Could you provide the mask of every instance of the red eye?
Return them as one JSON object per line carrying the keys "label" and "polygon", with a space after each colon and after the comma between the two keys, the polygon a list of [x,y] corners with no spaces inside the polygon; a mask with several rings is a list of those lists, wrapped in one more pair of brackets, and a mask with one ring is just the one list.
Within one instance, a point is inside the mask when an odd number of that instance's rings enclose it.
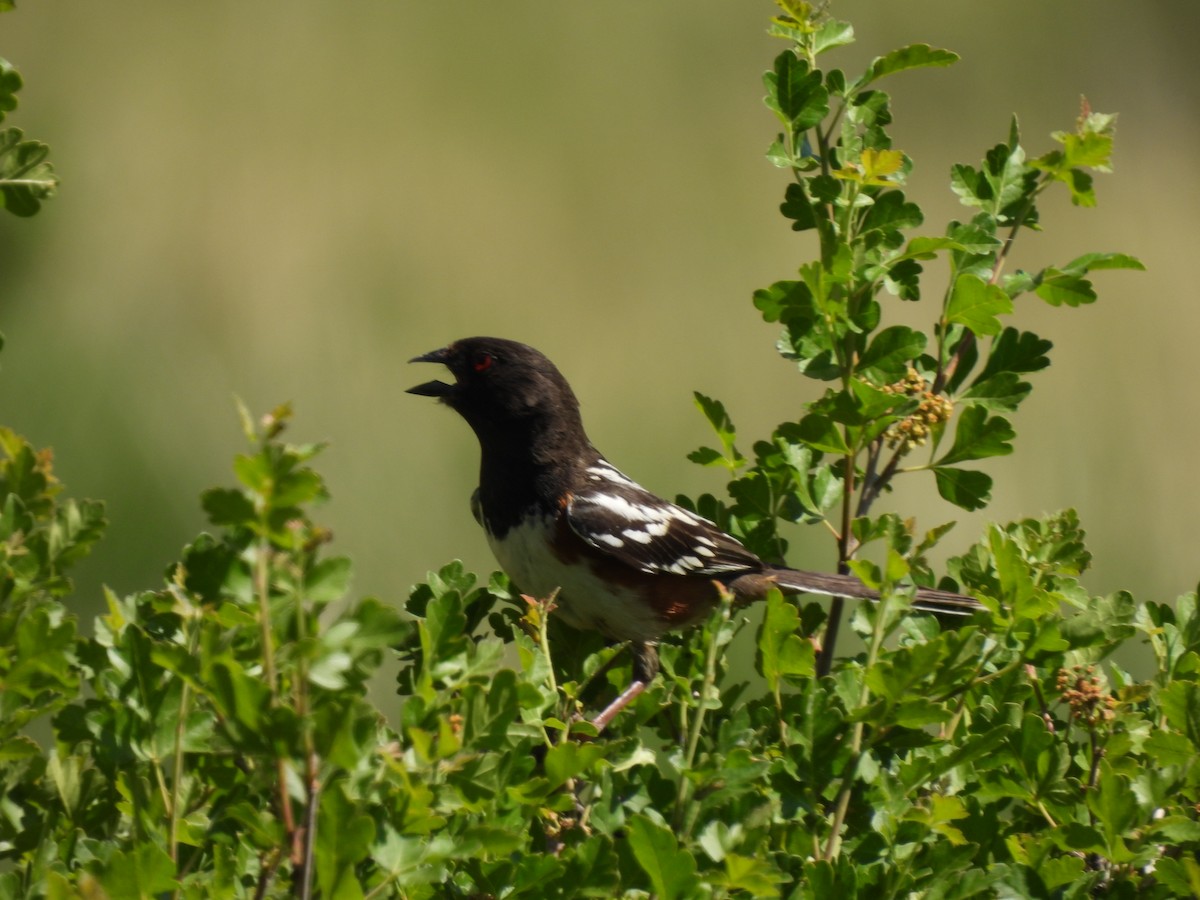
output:
{"label": "red eye", "polygon": [[472,368],[477,372],[483,372],[490,368],[494,362],[494,357],[486,353],[477,353],[472,360]]}

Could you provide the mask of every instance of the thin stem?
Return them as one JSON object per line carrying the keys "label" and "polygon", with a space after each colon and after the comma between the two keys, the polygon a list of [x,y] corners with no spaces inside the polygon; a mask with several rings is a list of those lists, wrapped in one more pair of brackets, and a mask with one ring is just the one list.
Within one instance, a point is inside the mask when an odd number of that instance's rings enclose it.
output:
{"label": "thin stem", "polygon": [[722,591],[720,607],[714,616],[715,622],[710,622],[710,630],[706,650],[704,677],[696,710],[691,720],[682,768],[677,791],[673,821],[677,829],[683,826],[685,809],[691,798],[691,783],[685,774],[692,769],[697,753],[709,698],[715,691],[717,672],[718,646],[724,625],[730,617],[732,606],[732,594]]}
{"label": "thin stem", "polygon": [[[940,739],[947,742],[952,738],[965,713],[966,704],[970,688],[983,682],[980,675],[995,651],[995,645],[983,653],[969,681],[959,689],[955,691],[959,697],[954,713],[949,721],[941,730]],[[951,694],[938,698],[939,702],[947,699],[954,694]]]}
{"label": "thin stem", "polygon": [[[173,739],[172,779],[169,812],[169,856],[178,867],[178,827],[181,816],[182,790],[184,763],[184,738],[187,718],[190,710],[191,690],[188,680],[181,680],[181,691]],[[194,619],[195,608],[189,604],[184,620],[190,627],[188,638],[189,655],[194,656],[197,650],[199,630]],[[179,895],[177,890],[175,896]]]}
{"label": "thin stem", "polygon": [[[318,762],[313,736],[313,724],[309,714],[309,673],[307,657],[302,653],[298,655],[295,685],[295,701],[297,718],[301,722],[305,759],[305,781],[307,794],[303,828],[299,836],[301,845],[299,863],[300,885],[300,897],[304,900],[311,899],[315,858],[314,854],[320,789]],[[304,573],[309,559],[299,565],[296,580],[300,586],[295,595],[296,642],[303,646],[307,638],[308,630],[307,609],[305,603]]]}
{"label": "thin stem", "polygon": [[[263,534],[258,543],[254,572],[254,588],[258,599],[264,676],[269,692],[269,706],[275,709],[279,703],[271,623],[270,592],[270,561],[271,545],[267,534],[268,524],[265,511],[259,520]],[[275,760],[277,781],[278,801],[286,835],[292,846],[291,858],[294,864],[298,863],[301,857],[296,826],[287,785],[287,765],[283,755],[278,755]]]}
{"label": "thin stem", "polygon": [[[538,633],[540,649],[546,664],[548,676],[548,681],[551,692],[557,699],[559,690],[556,680],[548,636],[548,628],[549,616],[555,606],[555,602],[560,589],[556,587],[545,601],[539,601],[539,614]],[[541,729],[544,742],[549,747],[554,746],[543,722]],[[566,740],[567,732],[563,731],[562,739]]]}
{"label": "thin stem", "polygon": [[[823,857],[827,861],[834,859],[840,851],[841,841],[841,830],[847,814],[852,791],[852,787],[862,755],[865,722],[860,720],[855,723],[852,731],[849,760],[844,773],[829,837]],[[862,708],[869,702],[871,693],[866,680],[866,674],[875,664],[882,646],[890,616],[889,602],[882,598],[877,608],[872,637],[864,667],[861,675],[860,688],[857,707]]]}

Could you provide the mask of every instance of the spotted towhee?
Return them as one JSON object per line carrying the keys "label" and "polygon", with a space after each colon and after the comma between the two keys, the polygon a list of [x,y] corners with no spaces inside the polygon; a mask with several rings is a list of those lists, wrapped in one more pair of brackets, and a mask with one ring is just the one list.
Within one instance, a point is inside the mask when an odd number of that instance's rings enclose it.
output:
{"label": "spotted towhee", "polygon": [[[617,470],[590,443],[581,420],[578,401],[563,375],[544,355],[523,343],[480,336],[461,340],[411,360],[444,364],[454,376],[452,384],[434,380],[409,389],[409,393],[435,397],[458,412],[474,430],[481,447],[480,482],[471,506],[501,567],[521,589],[544,599],[557,589],[557,613],[567,624],[630,643],[635,662],[633,684],[593,721],[600,729],[642,690],[658,671],[655,643],[665,632],[697,623],[716,606],[720,584],[740,601],[761,600],[772,586],[788,593],[809,592],[842,597],[876,599],[879,594],[852,576],[818,573],[768,565],[708,520],[652,494]],[[981,606],[968,596],[918,587],[913,607],[931,612],[969,614]]]}

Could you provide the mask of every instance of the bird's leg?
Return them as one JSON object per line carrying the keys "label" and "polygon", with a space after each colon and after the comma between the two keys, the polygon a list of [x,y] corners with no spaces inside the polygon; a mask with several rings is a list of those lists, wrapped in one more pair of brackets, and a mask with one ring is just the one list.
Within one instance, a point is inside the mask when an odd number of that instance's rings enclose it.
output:
{"label": "bird's leg", "polygon": [[628,645],[633,656],[633,679],[630,685],[613,701],[590,722],[598,731],[602,731],[618,713],[641,694],[657,674],[659,667],[658,654],[653,644],[632,642]]}

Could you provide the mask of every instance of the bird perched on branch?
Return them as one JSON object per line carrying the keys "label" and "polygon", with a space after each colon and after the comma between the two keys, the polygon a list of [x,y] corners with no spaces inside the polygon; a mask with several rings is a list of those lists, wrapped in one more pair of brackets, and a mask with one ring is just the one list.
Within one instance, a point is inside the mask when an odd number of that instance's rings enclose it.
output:
{"label": "bird perched on branch", "polygon": [[[878,599],[878,593],[852,576],[804,571],[767,564],[708,520],[652,494],[619,471],[596,450],[585,433],[575,395],[560,371],[540,352],[516,341],[474,336],[410,360],[446,365],[453,382],[430,381],[409,389],[408,393],[434,397],[459,413],[476,433],[481,449],[480,481],[471,506],[501,567],[520,589],[544,599],[557,590],[557,615],[570,626],[629,643],[634,658],[633,683],[592,722],[601,729],[646,687],[659,670],[655,642],[666,632],[694,624],[714,609],[723,587],[742,603],[762,599],[773,586],[786,593],[813,593],[852,598]],[[954,593],[918,587],[912,606],[925,611],[966,615],[981,607],[976,600]]]}

